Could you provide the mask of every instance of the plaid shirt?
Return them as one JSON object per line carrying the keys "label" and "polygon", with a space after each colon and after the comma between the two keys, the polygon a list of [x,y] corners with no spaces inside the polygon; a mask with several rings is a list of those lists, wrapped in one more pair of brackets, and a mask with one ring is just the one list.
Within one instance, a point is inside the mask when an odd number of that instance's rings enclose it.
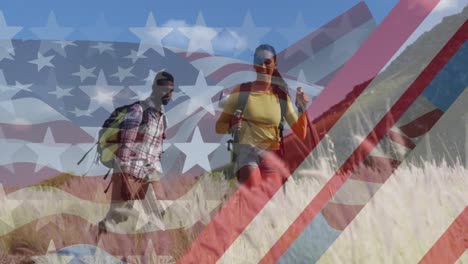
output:
{"label": "plaid shirt", "polygon": [[148,178],[156,172],[162,175],[162,170],[160,160],[163,148],[164,133],[167,126],[167,121],[162,108],[157,109],[152,101],[148,98],[140,103],[132,105],[129,109],[124,120],[121,124],[119,133],[120,145],[117,154],[116,162],[118,167],[116,171],[126,173],[138,178]]}

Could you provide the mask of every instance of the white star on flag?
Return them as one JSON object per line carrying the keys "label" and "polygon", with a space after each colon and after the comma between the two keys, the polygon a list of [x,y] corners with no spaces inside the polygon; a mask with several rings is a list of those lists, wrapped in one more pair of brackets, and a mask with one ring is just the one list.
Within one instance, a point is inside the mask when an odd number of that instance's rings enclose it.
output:
{"label": "white star on flag", "polygon": [[152,90],[150,86],[144,85],[131,85],[133,86],[129,86],[129,89],[135,93],[136,95],[130,99],[144,100],[149,97],[152,92]]}
{"label": "white star on flag", "polygon": [[65,39],[69,34],[73,32],[73,28],[61,27],[59,26],[57,22],[56,17],[53,11],[51,11],[48,18],[47,25],[44,27],[31,27],[30,29],[35,35],[41,39],[47,39],[58,40]]}
{"label": "white star on flag", "polygon": [[98,42],[96,45],[90,47],[93,48],[98,49],[100,55],[107,51],[114,51],[113,47],[112,49],[113,44],[109,43]]}
{"label": "white star on flag", "polygon": [[22,91],[26,91],[31,92],[33,91],[29,88],[34,84],[23,84],[17,81],[15,81],[15,85],[13,86],[11,86],[18,90]]}
{"label": "white star on flag", "polygon": [[142,54],[140,54],[136,51],[135,50],[131,50],[129,55],[128,55],[123,58],[131,59],[133,64],[139,59],[148,58]]}
{"label": "white star on flag", "polygon": [[36,224],[36,231],[38,231],[50,223],[57,227],[62,231],[65,231],[65,222],[62,216],[63,215],[52,215],[47,217],[39,218],[39,219]]}
{"label": "white star on flag", "polygon": [[123,68],[119,66],[118,67],[118,72],[109,76],[114,77],[118,77],[119,81],[122,82],[125,78],[130,77],[134,77],[135,75],[131,73],[134,67],[132,66],[128,68]]}
{"label": "white star on flag", "polygon": [[[295,26],[280,28],[276,30],[286,38],[288,42],[288,46],[290,46],[297,41],[306,36],[312,31],[307,27],[305,23],[301,12],[299,12],[296,18]],[[313,55],[312,45],[298,45],[297,48],[302,51],[308,56]],[[289,48],[285,50],[285,56],[286,58],[293,54],[293,49]],[[294,50],[294,53],[298,51]]]}
{"label": "white star on flag", "polygon": [[75,108],[75,109],[71,111],[68,112],[72,113],[77,117],[87,116],[91,117],[92,116],[89,110],[90,109],[86,109],[82,110],[76,107]]}
{"label": "white star on flag", "polygon": [[206,80],[202,71],[199,71],[195,85],[189,86],[179,86],[179,89],[185,94],[191,98],[188,103],[188,107],[185,115],[189,115],[191,114],[201,107],[211,114],[215,116],[215,110],[212,103],[211,99],[215,94],[224,89],[224,86],[207,86]]}
{"label": "white star on flag", "polygon": [[56,248],[54,243],[53,240],[51,240],[48,247],[47,252],[45,255],[39,256],[34,256],[30,258],[35,262],[33,263],[44,264],[59,264],[68,263],[74,258],[73,256],[65,255],[58,255],[56,252]]}
{"label": "white star on flag", "polygon": [[159,70],[159,71],[155,71],[151,69],[149,69],[147,77],[144,79],[145,83],[145,85],[135,85],[129,86],[129,89],[134,92],[137,95],[133,97],[130,99],[134,99],[143,100],[149,97],[152,92],[152,86],[154,78],[158,72],[165,70],[163,69]]}
{"label": "white star on flag", "polygon": [[63,171],[63,169],[60,160],[61,155],[63,150],[64,146],[68,146],[71,144],[63,143],[57,143],[49,126],[44,135],[43,141],[39,143],[30,143],[26,144],[28,148],[34,152],[37,156],[35,164],[35,172],[39,171],[43,168],[47,166],[53,167],[59,171]]}
{"label": "white star on flag", "polygon": [[17,92],[17,90],[13,88],[13,86],[8,85],[4,76],[3,70],[0,70],[0,101],[6,100],[10,100],[12,96],[14,96]]}
{"label": "white star on flag", "polygon": [[[137,231],[148,224],[156,226],[159,230],[165,230],[165,225],[162,218],[161,212],[156,212],[163,206],[158,206],[159,202],[156,196],[152,187],[150,186],[147,190],[146,194],[143,200],[134,200],[134,209],[139,212],[137,221],[136,226]],[[150,209],[150,212],[146,212],[145,208]],[[152,232],[156,229],[152,228]]]}
{"label": "white star on flag", "polygon": [[[8,169],[10,172],[15,173],[14,167],[12,165],[16,160],[16,156],[15,154],[19,152],[24,146],[25,142],[20,143],[17,141],[6,140],[5,137],[1,137],[0,140],[1,147],[7,149],[9,153],[13,153],[13,155],[1,155],[0,157],[0,161],[4,168]],[[3,107],[0,107],[0,110],[4,111],[7,108]],[[0,136],[4,136],[3,134],[3,130],[0,130]]]}
{"label": "white star on flag", "polygon": [[15,221],[11,213],[16,208],[21,204],[21,201],[12,199],[8,199],[3,186],[0,182],[0,204],[3,206],[0,206],[0,224],[5,224],[11,227],[15,227]]}
{"label": "white star on flag", "polygon": [[146,85],[148,85],[152,86],[154,79],[158,72],[163,71],[165,71],[165,69],[162,69],[158,71],[153,71],[155,70],[151,69],[148,72],[148,74],[146,78],[144,79],[146,83]]}
{"label": "white star on flag", "polygon": [[83,263],[119,263],[116,257],[114,257],[108,253],[104,250],[103,251],[104,246],[102,240],[103,239],[99,239],[96,246],[94,253],[95,254],[89,255],[87,255],[78,257],[79,260]]}
{"label": "white star on flag", "polygon": [[74,88],[61,88],[61,87],[57,85],[55,91],[47,92],[50,94],[51,94],[55,95],[57,99],[61,99],[63,97],[67,96],[71,96],[73,95],[69,92]]}
{"label": "white star on flag", "polygon": [[64,40],[59,40],[57,41],[53,41],[54,43],[59,44],[62,49],[64,49],[69,46],[79,46],[72,41]]}
{"label": "white star on flag", "polygon": [[[226,29],[233,35],[238,35],[245,38],[247,42],[247,48],[254,51],[256,47],[260,44],[260,40],[272,29],[268,27],[256,27],[252,17],[250,11],[247,11],[242,27],[235,27]],[[237,56],[244,50],[238,50],[236,56]]]}
{"label": "white star on flag", "polygon": [[43,54],[50,50],[52,50],[64,57],[66,57],[65,47],[70,46],[77,46],[74,42],[65,40],[60,40],[58,41],[47,41],[47,43],[42,43],[40,48],[39,51],[43,53]]}
{"label": "white star on flag", "polygon": [[122,30],[116,27],[110,27],[107,22],[105,16],[101,13],[98,18],[94,26],[87,27],[83,27],[79,28],[79,31],[83,33],[87,38],[88,39],[92,40],[93,39],[98,39],[104,41],[112,41],[116,40],[114,39]]}
{"label": "white star on flag", "polygon": [[[47,23],[45,27],[33,27],[29,29],[40,39],[45,40],[63,40],[75,30],[72,28],[59,26],[57,22],[56,17],[53,11],[50,11]],[[56,43],[49,41],[41,41],[39,52],[43,54],[47,53],[51,49],[55,51],[59,54],[65,57],[64,50],[62,46]]]}
{"label": "white star on flag", "polygon": [[98,76],[97,80],[96,85],[90,86],[83,86],[79,87],[82,91],[86,93],[90,98],[89,112],[93,112],[100,107],[104,108],[106,110],[110,113],[114,111],[115,107],[113,101],[114,96],[121,91],[125,87],[121,86],[114,86],[108,85],[103,70],[101,70]]}
{"label": "white star on flag", "polygon": [[128,29],[138,37],[141,39],[138,51],[138,54],[144,54],[147,50],[152,49],[159,53],[160,55],[164,56],[164,52],[162,43],[162,39],[168,35],[173,29],[168,27],[158,27],[155,20],[152,12],[149,13],[145,27],[133,27]]}
{"label": "white star on flag", "polygon": [[0,9],[0,39],[13,39],[13,38],[18,32],[22,30],[22,27],[10,26],[7,25],[5,18],[2,11]]}
{"label": "white star on flag", "polygon": [[197,20],[195,25],[191,27],[181,27],[177,29],[186,36],[189,40],[189,44],[187,50],[187,56],[191,55],[192,53],[200,50],[205,51],[210,54],[213,54],[213,47],[211,42],[217,35],[220,31],[220,29],[207,27],[202,14],[201,11],[198,15]]}
{"label": "white star on flag", "polygon": [[157,254],[156,254],[153,243],[152,239],[150,239],[147,244],[143,257],[143,262],[146,263],[159,263]]}
{"label": "white star on flag", "polygon": [[54,55],[44,57],[41,53],[38,53],[38,55],[37,59],[29,61],[29,63],[38,65],[37,66],[39,72],[43,67],[54,67],[54,66],[51,62],[51,60],[56,56]]}
{"label": "white star on flag", "polygon": [[11,56],[14,55],[14,49],[10,40],[0,40],[0,62],[4,60],[5,59],[13,60],[15,59]]}
{"label": "white star on flag", "polygon": [[299,72],[299,74],[296,83],[291,85],[288,81],[289,88],[290,87],[296,87],[301,86],[303,91],[304,92],[309,95],[316,95],[320,93],[323,89],[323,87],[315,85],[310,84],[307,80],[303,70],[301,69]]}
{"label": "white star on flag", "polygon": [[[354,41],[346,42],[346,45],[343,45],[338,42],[334,42],[330,47],[331,51],[330,56],[333,61],[337,60],[337,61],[350,58],[360,47],[360,44]],[[328,28],[325,32],[331,39],[338,31],[339,33],[340,28],[345,28],[350,31],[352,30],[352,22],[349,16],[346,13],[340,21],[340,25],[338,26]],[[371,23],[376,23],[372,21]],[[347,38],[342,38],[345,40]]]}
{"label": "white star on flag", "polygon": [[[194,166],[198,165],[206,171],[211,171],[210,161],[209,163],[208,155],[214,151],[219,145],[219,143],[205,143],[202,138],[200,131],[198,127],[196,127],[192,138],[191,142],[187,143],[173,143],[176,147],[186,154],[186,158],[184,163],[184,167],[182,173],[184,173]],[[197,153],[197,155],[192,155],[193,153]]]}
{"label": "white star on flag", "polygon": [[150,239],[147,244],[145,251],[142,255],[132,255],[127,257],[127,263],[159,263],[163,264],[170,263],[175,263],[175,262],[172,256],[158,256],[155,251],[152,239]]}
{"label": "white star on flag", "polygon": [[13,46],[11,40],[18,32],[22,30],[22,27],[20,27],[8,26],[6,22],[2,11],[0,9],[0,40],[7,40],[5,41],[1,41],[0,50],[0,61],[1,61],[5,58],[11,58],[10,54],[14,55],[14,51]]}
{"label": "white star on flag", "polygon": [[75,76],[79,76],[80,78],[80,82],[82,82],[88,78],[96,78],[96,76],[93,72],[96,68],[97,67],[87,68],[83,67],[85,66],[79,65],[80,69],[79,72],[76,72],[71,75]]}

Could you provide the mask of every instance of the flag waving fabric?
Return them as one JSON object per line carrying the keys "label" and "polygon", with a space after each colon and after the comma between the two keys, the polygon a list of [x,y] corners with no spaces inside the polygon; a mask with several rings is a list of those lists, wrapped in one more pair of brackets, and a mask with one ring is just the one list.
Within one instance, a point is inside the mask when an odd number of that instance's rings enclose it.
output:
{"label": "flag waving fabric", "polygon": [[[287,7],[274,3],[216,3],[126,3],[119,6],[110,1],[74,3],[48,1],[19,10],[20,3],[0,3],[0,141],[6,150],[0,159],[0,263],[292,263],[386,263],[462,263],[466,258],[468,147],[467,74],[468,2],[464,0],[393,0],[380,3],[352,1],[300,2]],[[116,108],[150,98],[154,78],[159,71],[171,72],[175,79],[172,99],[164,108],[167,125],[161,158],[162,176],[157,181],[159,188],[148,190],[143,198],[132,203],[137,212],[136,229],[117,229],[101,234],[99,224],[112,206],[120,204],[114,198],[107,167],[100,163],[95,147],[102,124]],[[298,122],[286,125],[277,162],[286,165],[279,173],[286,175],[279,184],[266,177],[255,189],[233,171],[227,142],[232,135],[218,133],[218,121],[226,110],[226,103],[240,84],[259,80],[258,66],[254,66],[255,48],[261,44],[270,44],[276,49],[275,66],[287,86],[286,93],[294,103],[297,86],[312,100],[304,113],[297,113]],[[153,203],[163,212],[158,217],[145,213],[144,205]],[[306,138],[300,138],[297,131],[304,120]],[[249,100],[256,101],[255,93],[250,91]]]}

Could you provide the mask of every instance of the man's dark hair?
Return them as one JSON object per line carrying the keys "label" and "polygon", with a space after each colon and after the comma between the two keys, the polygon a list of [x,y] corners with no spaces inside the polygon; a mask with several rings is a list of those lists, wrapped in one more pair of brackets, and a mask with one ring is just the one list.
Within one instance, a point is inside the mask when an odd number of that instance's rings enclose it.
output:
{"label": "man's dark hair", "polygon": [[167,81],[174,82],[174,77],[169,73],[165,71],[160,71],[162,72],[158,72],[153,82],[153,86],[156,85],[163,85],[167,84]]}

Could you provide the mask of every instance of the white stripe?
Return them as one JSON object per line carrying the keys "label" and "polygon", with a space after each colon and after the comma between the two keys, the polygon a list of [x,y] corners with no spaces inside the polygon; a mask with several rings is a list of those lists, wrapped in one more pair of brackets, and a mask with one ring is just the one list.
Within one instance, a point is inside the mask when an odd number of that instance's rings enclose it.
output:
{"label": "white stripe", "polygon": [[332,72],[336,70],[346,62],[358,49],[363,42],[367,39],[369,35],[375,28],[375,21],[371,20],[347,33],[335,41],[312,56],[307,60],[301,63],[287,72],[290,75],[298,76],[300,71],[303,70],[308,81],[314,83],[324,78]]}
{"label": "white stripe", "polygon": [[200,70],[207,76],[211,75],[215,71],[228,65],[236,63],[248,65],[249,64],[244,61],[230,58],[226,57],[213,56],[209,56],[192,61],[191,64],[200,71]]}
{"label": "white stripe", "polygon": [[[69,172],[77,175],[81,175],[91,168],[87,175],[93,176],[100,175],[104,175],[108,169],[99,163],[95,164],[94,160],[96,149],[92,150],[91,151],[81,165],[78,166],[77,163],[90,148],[94,146],[94,143],[73,144],[67,144],[57,143],[52,145],[39,143],[31,143],[19,140],[15,140],[15,141],[3,142],[2,146],[9,151],[9,155],[0,155],[0,166],[3,166],[14,163],[36,163],[36,171],[37,171],[46,166],[61,172]],[[32,177],[27,175],[19,175],[22,177]]]}
{"label": "white stripe", "polygon": [[[242,83],[255,81],[256,77],[256,73],[253,71],[235,71],[224,78],[216,84],[227,88],[231,88],[236,86]],[[320,86],[306,82],[300,81],[293,79],[289,79],[293,76],[282,76],[290,88],[294,88],[298,86],[302,86],[304,91],[306,91],[310,95],[317,95],[324,87]],[[295,93],[295,88],[294,91]]]}
{"label": "white stripe", "polygon": [[[465,126],[465,150],[464,154],[465,158],[465,164],[464,164],[467,169],[468,167],[468,112],[464,114]],[[468,91],[468,87],[464,89],[466,90],[464,91]]]}
{"label": "white stripe", "polygon": [[[23,98],[10,101],[4,101],[0,102],[0,110],[2,111],[2,115],[0,115],[0,123],[21,124],[36,124],[60,120],[68,120],[67,118],[58,112],[50,106],[42,101],[38,99],[34,98]],[[7,113],[12,111],[13,109],[13,113]]]}
{"label": "white stripe", "polygon": [[345,261],[359,263],[417,263],[458,216],[468,204],[468,171],[461,166],[454,168],[426,163],[425,168],[409,167],[404,166],[397,170],[394,174],[381,188],[368,205],[364,208],[320,259],[318,263],[335,263]]}
{"label": "white stripe", "polygon": [[98,127],[91,127],[81,126],[80,128],[86,132],[88,134],[95,140],[93,141],[97,141],[98,137],[98,133],[101,128],[100,126]]}
{"label": "white stripe", "polygon": [[331,200],[331,202],[347,205],[365,205],[371,198],[375,194],[382,184],[350,179],[348,179],[333,197]]}
{"label": "white stripe", "polygon": [[436,109],[437,109],[433,104],[424,97],[423,96],[419,96],[416,100],[414,104],[407,110],[394,126],[399,127],[410,123],[415,120],[415,119],[424,115]]}
{"label": "white stripe", "polygon": [[380,157],[388,158],[393,159],[398,161],[402,161],[405,157],[411,150],[411,149],[397,143],[391,140],[388,136],[384,136],[383,138],[375,148],[371,151],[370,155]]}
{"label": "white stripe", "polygon": [[[298,188],[291,183],[292,190],[288,192],[295,194],[294,199],[288,201],[289,197],[284,197],[280,189],[260,212],[239,237],[229,248],[221,258],[219,263],[233,263],[231,257],[240,252],[254,262],[258,262],[268,251],[321,189],[339,167],[357,147],[358,143],[351,139],[348,143],[335,144],[336,163],[328,165],[331,170],[323,169],[312,182]],[[394,103],[429,63],[445,43],[432,45],[430,50],[414,70],[404,72],[407,78],[404,84],[389,91],[385,85],[379,85],[373,88],[374,82],[367,88],[375,91],[373,98],[369,95],[364,98],[360,96],[350,108],[330,131],[329,135],[334,142],[339,142],[338,139],[349,138],[349,134],[361,136],[368,135],[373,128]],[[323,157],[318,155],[316,147],[309,157],[299,166],[298,170],[310,170],[315,158]],[[443,31],[439,37],[447,41],[452,37],[460,25],[453,25],[448,29]],[[286,214],[280,214],[276,212],[289,212]],[[359,106],[366,106],[365,111]],[[322,139],[319,145],[324,144]],[[363,123],[362,117],[367,121]],[[384,91],[386,96],[381,96]],[[358,124],[362,126],[356,128]],[[373,103],[369,104],[370,99]]]}
{"label": "white stripe", "polygon": [[[96,225],[102,219],[108,211],[110,206],[109,202],[101,203],[81,199],[55,187],[44,186],[42,187],[27,187],[14,192],[0,198],[2,202],[2,207],[0,211],[0,220],[7,219],[11,216],[20,215],[21,217],[15,218],[6,225],[0,225],[0,235],[4,235],[23,225],[27,224],[37,219],[56,214],[69,214],[79,216],[87,221]],[[201,221],[206,224],[210,219],[210,212],[219,206],[222,197],[227,191],[228,185],[224,184],[220,181],[213,181],[211,176],[203,176],[196,185],[192,188],[183,196],[176,200],[160,200],[161,205],[166,208],[163,220],[166,229],[174,229],[193,226],[196,222]],[[102,186],[89,186],[89,191],[104,196],[104,191]],[[206,199],[204,189],[216,189],[218,192],[212,192],[210,199]],[[136,233],[136,230],[129,230],[121,233]],[[0,193],[4,190],[0,184]],[[136,203],[142,203],[145,201],[136,201]],[[156,230],[144,230],[146,231],[157,231]],[[45,201],[55,201],[51,203]]]}
{"label": "white stripe", "polygon": [[[420,155],[436,161],[445,160],[443,161],[450,165],[464,164],[464,156],[466,160],[468,149],[462,145],[467,143],[464,135],[468,129],[466,123],[460,122],[468,112],[466,107],[468,104],[468,89],[465,89],[456,100],[426,135],[420,137],[419,140],[418,147],[414,151],[417,155],[409,155],[406,159],[418,164]],[[419,147],[420,145],[425,147]]]}
{"label": "white stripe", "polygon": [[[405,161],[389,180],[382,186],[369,205],[364,208],[356,218],[322,257],[320,261],[324,263],[334,262],[345,259],[355,262],[379,263],[383,262],[406,263],[416,263],[423,257],[468,204],[468,168],[463,166],[460,162],[447,165],[448,161],[437,164],[431,159],[425,145],[418,144]],[[434,152],[450,154],[443,148],[464,138],[464,132],[460,128],[464,124],[458,124],[461,113],[467,113],[466,106],[468,102],[468,90],[465,90],[425,137],[438,138],[431,143]],[[418,167],[411,164],[420,164],[424,160],[423,167]],[[466,153],[456,153],[455,155],[466,155]],[[448,134],[443,132],[448,130],[453,132]],[[436,137],[441,133],[445,137]]]}
{"label": "white stripe", "polygon": [[461,257],[457,260],[455,264],[468,264],[468,250],[465,250]]}

